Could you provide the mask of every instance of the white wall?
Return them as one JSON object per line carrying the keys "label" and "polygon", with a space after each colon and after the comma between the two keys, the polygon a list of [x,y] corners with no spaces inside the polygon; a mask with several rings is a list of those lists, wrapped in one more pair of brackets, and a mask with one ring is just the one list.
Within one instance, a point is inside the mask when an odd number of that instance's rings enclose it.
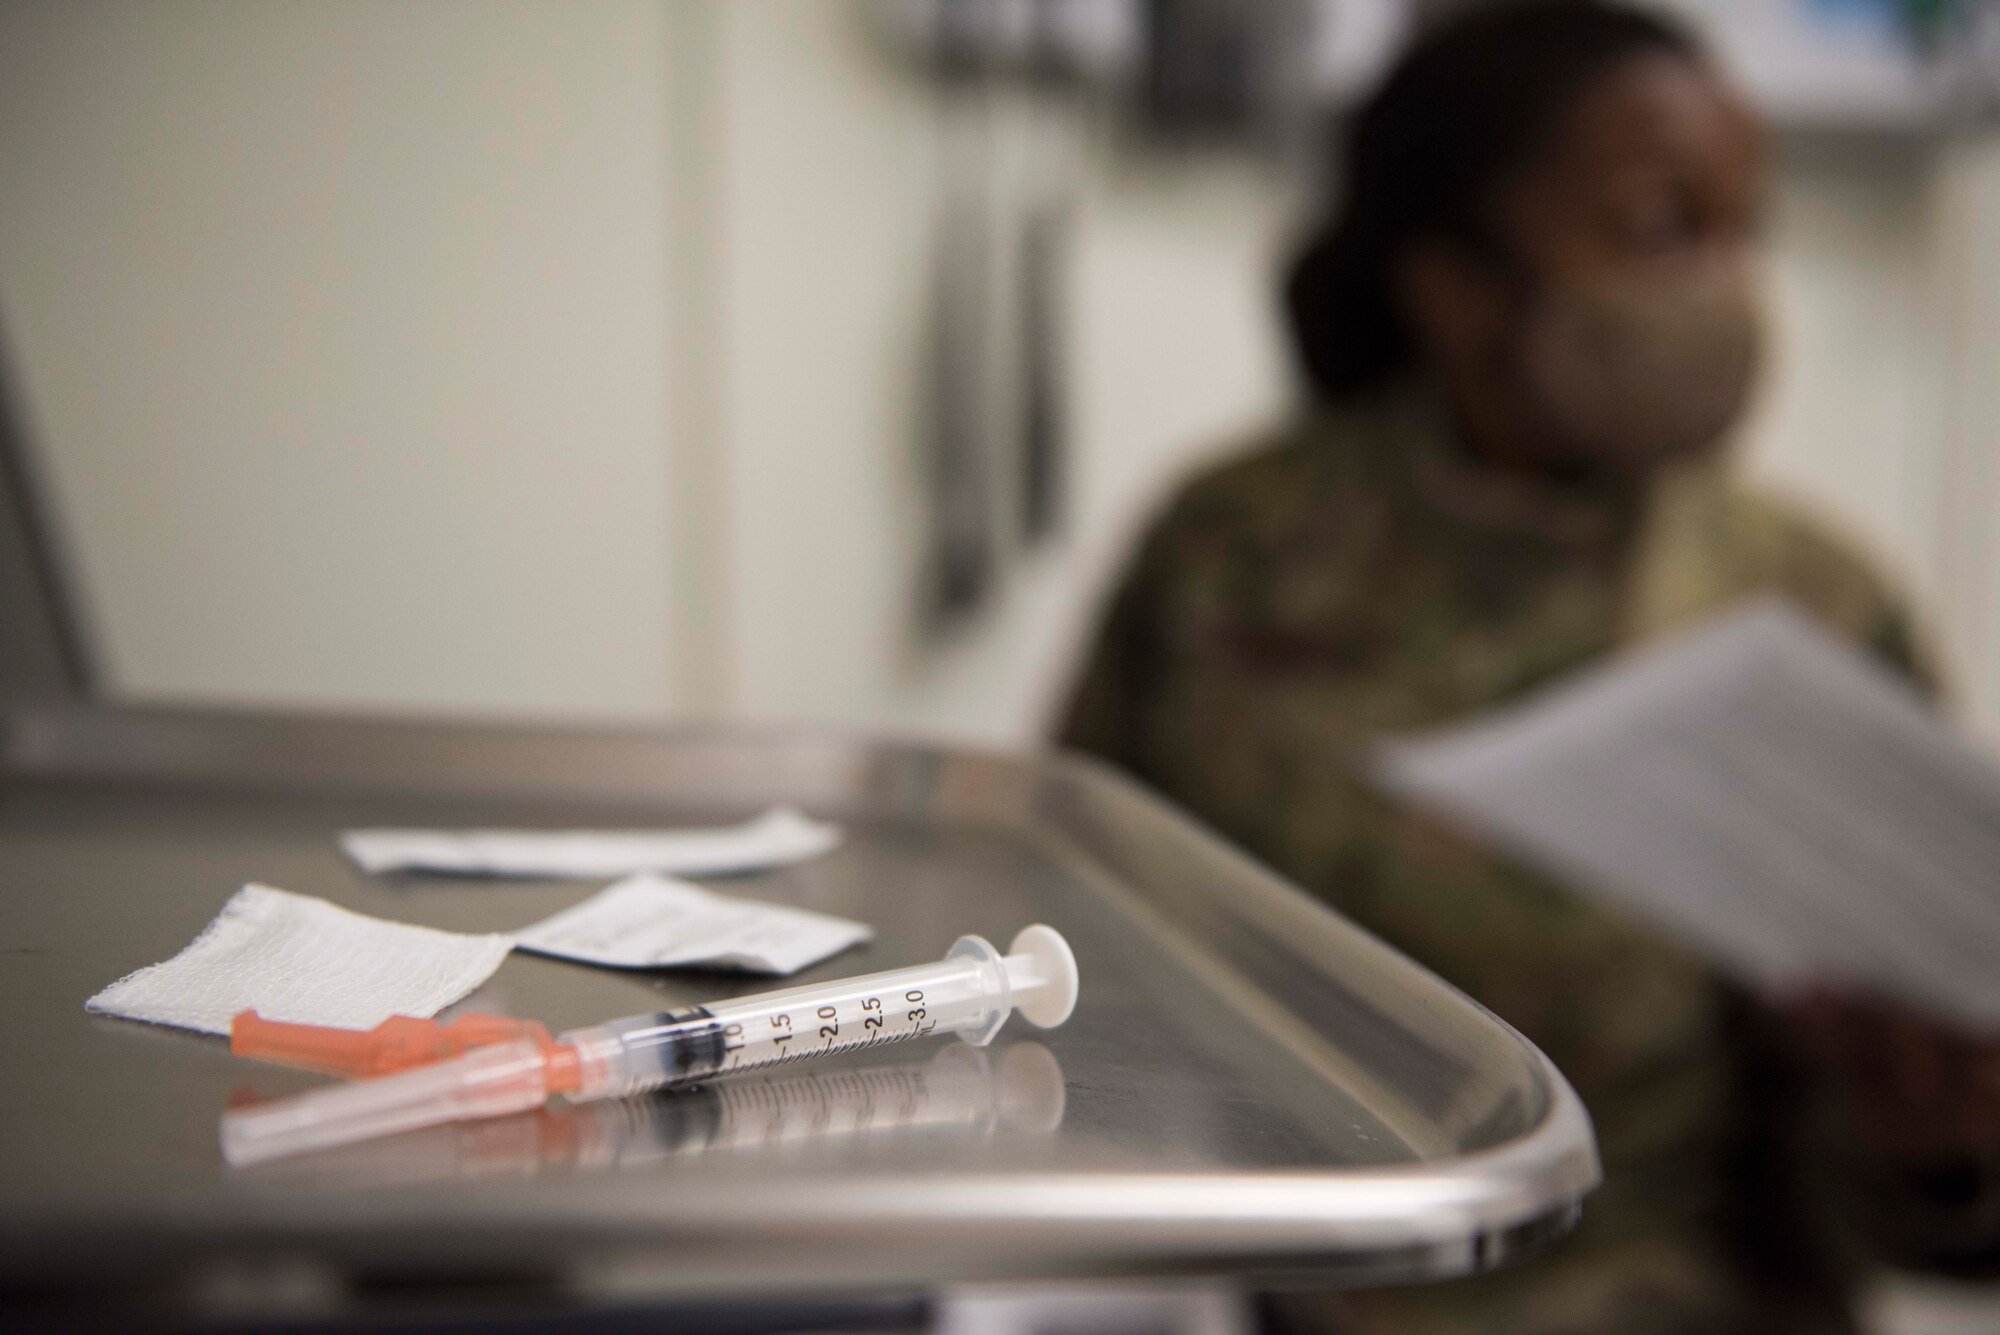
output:
{"label": "white wall", "polygon": [[2000,405],[1992,353],[2000,338],[2000,142],[1989,136],[1922,139],[1860,137],[1793,147],[1779,181],[1774,273],[1779,319],[1779,357],[1763,410],[1749,433],[1748,463],[1754,476],[1808,503],[1852,534],[1919,602],[1929,634],[1945,657],[1955,709],[1988,740],[2000,741]]}
{"label": "white wall", "polygon": [[838,720],[867,717],[900,668],[902,613],[912,602],[904,564],[914,545],[915,461],[934,171],[934,122],[922,88],[869,48],[852,5],[728,5],[717,35],[724,101],[719,111],[723,235],[718,248],[722,315],[719,390],[724,399],[731,626],[727,695],[718,703],[729,712]]}
{"label": "white wall", "polygon": [[660,713],[674,701],[676,672],[668,634],[665,145],[661,11],[646,0],[570,5],[484,1],[12,0],[0,10],[0,314],[77,552],[111,686],[127,697],[580,715]]}
{"label": "white wall", "polygon": [[1974,719],[1990,737],[2000,742],[2000,375],[1996,375],[1996,349],[2000,349],[2000,136],[1988,135],[1947,146],[1932,192],[1930,283],[1934,304],[1947,345],[1938,365],[1943,387],[1939,408],[1944,437],[1943,497],[1936,523],[1940,617],[1950,633]]}
{"label": "white wall", "polygon": [[[1101,129],[1016,96],[953,114],[869,39],[861,3],[723,6],[429,1],[425,5],[27,0],[0,11],[0,306],[116,694],[129,698],[613,716],[695,712],[802,718],[1020,740],[1041,729],[1095,598],[1140,516],[1182,464],[1268,417],[1284,393],[1264,308],[1268,252],[1286,210],[1278,183],[1230,159],[1132,166]],[[1068,537],[1011,568],[987,616],[938,641],[918,633],[916,440],[930,249],[949,160],[968,132],[944,116],[980,121],[998,161],[1055,152],[1077,192]]]}
{"label": "white wall", "polygon": [[966,637],[912,696],[930,726],[966,728],[999,741],[1044,736],[1063,700],[1108,583],[1117,575],[1142,524],[1183,473],[1267,426],[1289,401],[1287,374],[1271,306],[1274,270],[1291,214],[1288,190],[1255,166],[1223,159],[1122,163],[1101,148],[1079,217],[1071,312],[1070,439],[1073,486],[1070,524],[1061,543],[1021,564],[990,622]]}
{"label": "white wall", "polygon": [[[1084,111],[1066,114],[1004,89],[960,94],[941,104],[929,85],[871,41],[862,3],[730,6],[712,33],[723,92],[713,120],[719,175],[720,440],[726,471],[729,675],[718,709],[751,717],[803,719],[1018,743],[1038,736],[1068,673],[1097,594],[1147,507],[1188,460],[1254,428],[1283,402],[1283,379],[1266,311],[1271,251],[1286,211],[1281,183],[1235,159],[1134,164]],[[964,154],[976,154],[993,173],[988,202],[1002,223],[1035,191],[1071,187],[1077,211],[1069,300],[1071,512],[1064,539],[1011,565],[984,616],[935,639],[919,626],[917,574],[921,553],[919,458],[930,274],[946,192],[967,187]]]}
{"label": "white wall", "polygon": [[1845,529],[1919,596],[1934,602],[1941,583],[1938,520],[1946,460],[1943,365],[1949,339],[1930,279],[1932,192],[1939,156],[1927,142],[1862,138],[1785,147],[1774,193],[1771,286],[1775,309],[1774,353],[1760,411],[1746,430],[1746,463],[1762,481],[1807,502]]}

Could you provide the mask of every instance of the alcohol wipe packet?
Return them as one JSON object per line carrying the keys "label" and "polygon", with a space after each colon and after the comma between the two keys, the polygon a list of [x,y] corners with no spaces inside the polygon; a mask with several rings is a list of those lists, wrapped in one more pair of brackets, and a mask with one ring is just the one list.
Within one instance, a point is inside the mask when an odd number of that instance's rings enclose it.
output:
{"label": "alcohol wipe packet", "polygon": [[518,946],[524,950],[617,968],[714,967],[777,975],[790,974],[872,937],[874,929],[863,923],[812,911],[720,894],[668,877],[641,874],[622,880],[570,908],[514,933]]}

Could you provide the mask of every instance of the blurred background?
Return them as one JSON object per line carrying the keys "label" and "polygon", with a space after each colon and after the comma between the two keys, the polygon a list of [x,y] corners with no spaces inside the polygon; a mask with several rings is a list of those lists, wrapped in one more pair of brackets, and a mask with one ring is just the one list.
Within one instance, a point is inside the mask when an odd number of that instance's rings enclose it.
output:
{"label": "blurred background", "polygon": [[[560,0],[7,0],[0,4],[0,332],[9,401],[101,690],[119,700],[583,719],[778,718],[1020,744],[1044,734],[1104,589],[1143,518],[1179,475],[1284,413],[1297,397],[1272,310],[1277,271],[1319,174],[1316,126],[1363,94],[1424,6],[1401,0],[1231,5],[1218,0],[802,0],[756,5]],[[1993,26],[1985,6],[1893,0],[1686,2],[1779,129],[1775,261],[1780,359],[1744,445],[1755,472],[1860,534],[1931,610],[1971,718],[2000,728],[2000,423],[2000,142],[1986,127]]]}

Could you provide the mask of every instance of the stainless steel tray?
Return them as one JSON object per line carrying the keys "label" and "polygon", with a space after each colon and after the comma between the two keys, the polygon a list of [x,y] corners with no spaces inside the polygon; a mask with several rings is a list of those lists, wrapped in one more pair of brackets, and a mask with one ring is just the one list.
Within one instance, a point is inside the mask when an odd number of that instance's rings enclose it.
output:
{"label": "stainless steel tray", "polygon": [[[568,1292],[724,1295],[915,1289],[946,1279],[1181,1273],[1300,1274],[1334,1285],[1439,1277],[1483,1268],[1564,1231],[1599,1175],[1590,1124],[1571,1089],[1536,1049],[1488,1013],[1108,770],[1074,758],[1022,759],[783,732],[685,730],[611,733],[58,708],[12,716],[0,740],[0,1046],[0,1285],[102,1285],[299,1264],[344,1283],[413,1276],[536,1276]],[[831,977],[934,958],[962,931],[1003,939],[1032,920],[1056,923],[1076,946],[1085,987],[1074,1019],[1047,1035],[1013,1024],[988,1051],[932,1045],[831,1059],[805,1074],[429,1132],[249,1172],[225,1170],[215,1147],[216,1118],[232,1095],[285,1093],[311,1078],[233,1058],[213,1039],[85,1014],[81,1001],[105,982],[179,950],[243,881],[263,881],[396,919],[479,931],[518,927],[594,889],[575,883],[367,878],[342,859],[333,836],[350,823],[636,825],[738,818],[781,800],[847,823],[850,839],[825,859],[740,882],[745,892],[872,921],[879,939],[803,975]],[[571,1025],[755,988],[727,974],[624,974],[517,954],[466,1004]]]}

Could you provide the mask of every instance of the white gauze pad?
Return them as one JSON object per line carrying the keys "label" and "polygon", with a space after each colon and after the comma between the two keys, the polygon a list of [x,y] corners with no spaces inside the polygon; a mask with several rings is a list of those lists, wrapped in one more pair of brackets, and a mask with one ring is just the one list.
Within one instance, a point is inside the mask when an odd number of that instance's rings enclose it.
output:
{"label": "white gauze pad", "polygon": [[173,958],[125,976],[85,1002],[89,1011],[226,1035],[234,1014],[249,1008],[270,1020],[363,1029],[398,1014],[428,1017],[467,994],[495,971],[514,944],[511,935],[467,935],[381,920],[348,911],[322,900],[251,883],[235,894],[198,938]]}
{"label": "white gauze pad", "polygon": [[723,875],[790,865],[823,855],[841,842],[841,827],[816,821],[791,808],[775,808],[741,825],[712,829],[652,830],[469,830],[378,829],[348,831],[340,837],[344,850],[367,872],[415,871],[473,875],[597,879],[647,872],[676,875]]}

